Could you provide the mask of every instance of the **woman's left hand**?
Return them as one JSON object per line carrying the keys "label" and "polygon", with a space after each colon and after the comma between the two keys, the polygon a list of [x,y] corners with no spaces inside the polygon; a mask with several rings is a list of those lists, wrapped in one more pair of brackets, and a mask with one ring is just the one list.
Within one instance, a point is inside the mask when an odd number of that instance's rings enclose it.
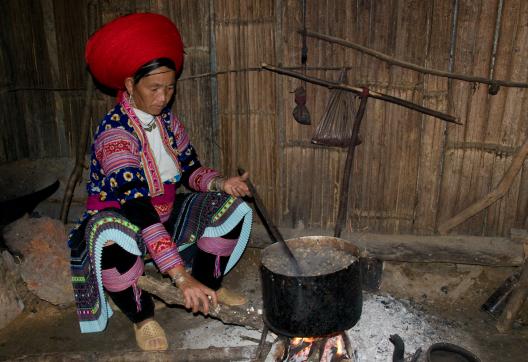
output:
{"label": "woman's left hand", "polygon": [[251,196],[248,186],[246,183],[249,177],[249,173],[245,172],[242,176],[236,176],[226,179],[223,186],[223,191],[228,194],[236,197]]}

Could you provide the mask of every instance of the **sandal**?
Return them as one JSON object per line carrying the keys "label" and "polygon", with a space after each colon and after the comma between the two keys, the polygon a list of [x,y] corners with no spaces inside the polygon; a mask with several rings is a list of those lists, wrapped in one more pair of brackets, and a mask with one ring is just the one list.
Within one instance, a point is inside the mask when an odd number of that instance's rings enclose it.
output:
{"label": "sandal", "polygon": [[247,299],[241,294],[237,292],[221,287],[220,289],[216,291],[218,303],[223,304],[229,306],[238,306],[243,305],[247,303]]}
{"label": "sandal", "polygon": [[164,351],[168,349],[168,342],[164,331],[157,321],[152,320],[138,328],[134,323],[134,328],[136,340],[139,347],[144,351]]}

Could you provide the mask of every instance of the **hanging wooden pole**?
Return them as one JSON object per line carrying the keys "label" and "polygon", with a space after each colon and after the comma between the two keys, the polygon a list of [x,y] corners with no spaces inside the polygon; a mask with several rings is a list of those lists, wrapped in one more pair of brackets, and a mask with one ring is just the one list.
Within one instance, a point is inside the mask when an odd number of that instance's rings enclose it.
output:
{"label": "hanging wooden pole", "polygon": [[376,50],[340,38],[327,35],[312,31],[308,31],[299,30],[299,33],[304,34],[307,36],[323,40],[357,50],[384,61],[391,64],[423,73],[471,82],[478,83],[487,84],[491,86],[498,87],[502,86],[509,87],[528,88],[528,83],[503,80],[490,79],[438,70],[426,68],[415,64],[399,60]]}
{"label": "hanging wooden pole", "polygon": [[[370,90],[369,93],[369,97],[395,104],[435,117],[454,124],[463,125],[462,123],[458,121],[456,117],[415,104],[406,100]],[[340,84],[313,77],[305,76],[302,74],[282,68],[276,67],[264,63],[260,66],[267,70],[299,79],[305,80],[311,83],[326,87],[330,89],[340,89],[352,92],[361,95],[364,88],[351,86],[347,84]]]}

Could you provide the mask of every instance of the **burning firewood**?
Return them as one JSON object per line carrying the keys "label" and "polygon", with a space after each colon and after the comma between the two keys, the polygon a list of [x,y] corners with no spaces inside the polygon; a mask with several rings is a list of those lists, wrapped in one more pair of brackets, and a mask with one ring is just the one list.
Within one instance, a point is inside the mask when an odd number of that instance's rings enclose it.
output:
{"label": "burning firewood", "polygon": [[[216,318],[227,324],[234,324],[252,328],[258,330],[262,330],[263,326],[263,320],[257,309],[248,304],[240,306],[230,306],[219,304],[215,307],[210,308],[209,316]],[[137,283],[139,287],[160,298],[168,304],[185,305],[184,296],[180,289],[167,282],[148,276],[142,276]]]}

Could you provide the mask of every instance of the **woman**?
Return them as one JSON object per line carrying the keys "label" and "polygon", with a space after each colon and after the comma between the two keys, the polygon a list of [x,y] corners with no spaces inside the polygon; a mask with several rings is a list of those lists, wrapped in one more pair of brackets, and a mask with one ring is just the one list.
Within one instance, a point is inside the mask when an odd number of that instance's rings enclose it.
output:
{"label": "woman", "polygon": [[[223,275],[231,269],[240,257],[248,241],[252,218],[251,209],[239,198],[248,195],[247,174],[225,179],[215,170],[202,166],[180,121],[172,114],[168,105],[173,97],[176,79],[183,66],[183,46],[177,27],[166,17],[155,14],[132,14],[117,19],[99,29],[87,42],[86,61],[93,76],[102,85],[119,91],[118,104],[104,117],[95,133],[91,156],[87,209],[79,225],[70,235],[72,277],[82,333],[103,331],[112,312],[105,297],[106,293],[133,323],[138,346],[144,350],[164,350],[168,348],[167,338],[161,326],[153,319],[154,308],[151,296],[137,287],[137,280],[143,273],[145,254],[149,255],[162,273],[167,274],[184,294],[186,307],[194,312],[209,313],[209,303],[244,304],[244,297],[220,287]],[[180,184],[195,192],[175,194]]]}

